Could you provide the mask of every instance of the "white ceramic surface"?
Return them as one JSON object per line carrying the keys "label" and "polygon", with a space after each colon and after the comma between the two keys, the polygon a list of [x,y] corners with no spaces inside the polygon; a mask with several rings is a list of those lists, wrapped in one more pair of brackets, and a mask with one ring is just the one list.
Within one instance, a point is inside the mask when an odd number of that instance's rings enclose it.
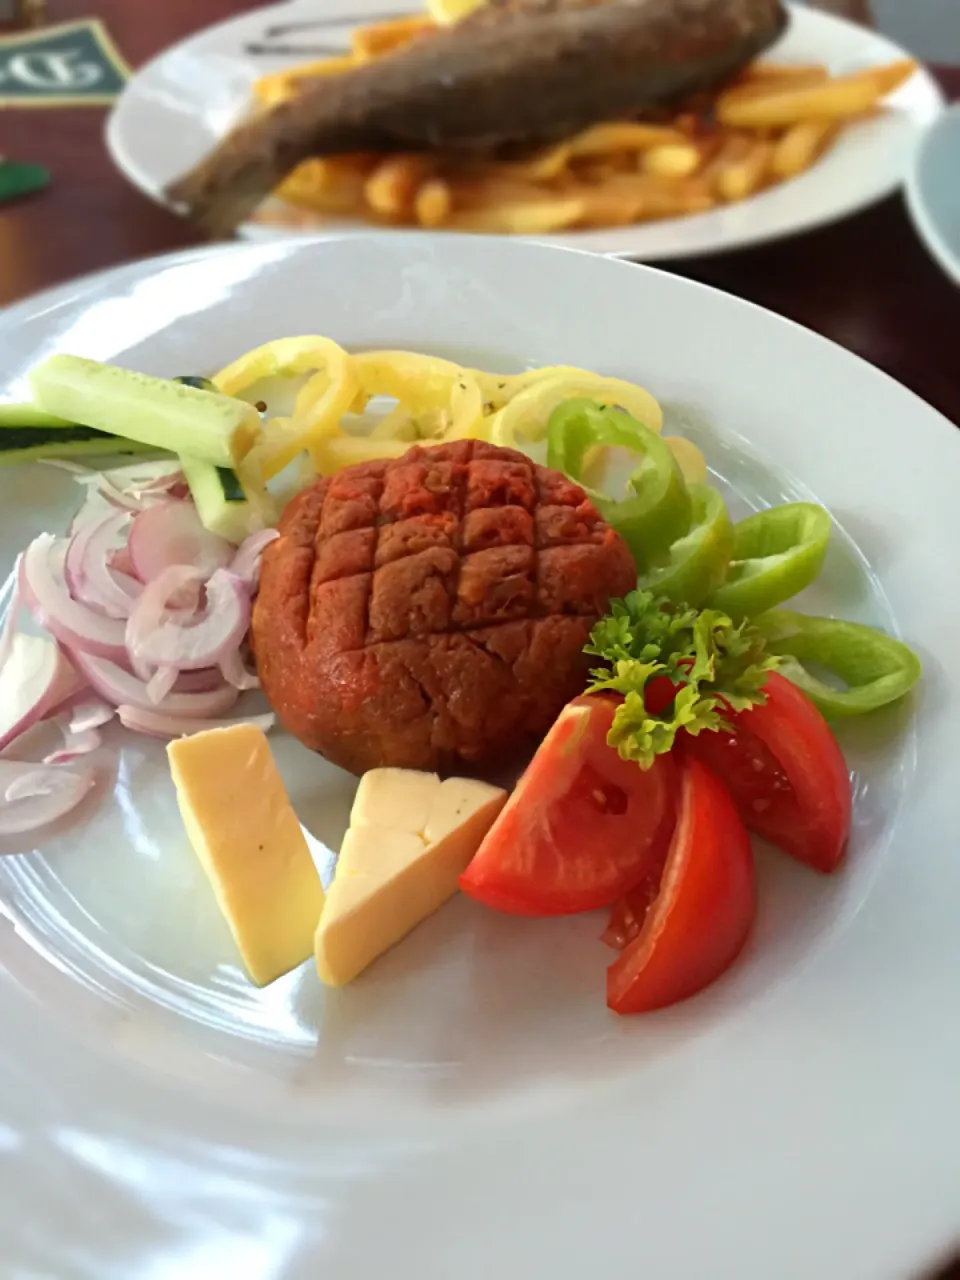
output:
{"label": "white ceramic surface", "polygon": [[[947,1246],[960,1225],[960,1032],[957,1025],[960,792],[955,774],[960,618],[945,587],[960,577],[959,435],[942,417],[881,373],[813,334],[736,299],[643,267],[515,242],[403,235],[232,247],[141,262],[44,294],[0,316],[6,398],[22,398],[27,367],[56,349],[165,374],[209,370],[270,337],[319,331],[349,346],[409,346],[506,368],[570,362],[642,382],[665,403],[668,428],[697,438],[736,511],[806,494],[828,505],[838,525],[825,572],[807,606],[902,628],[925,658],[926,680],[910,707],[845,727],[841,739],[858,780],[850,865],[829,880],[762,850],[759,926],[741,962],[704,996],[654,1016],[618,1019],[605,1010],[599,916],[535,922],[500,916],[456,899],[348,989],[323,994],[310,965],[260,992],[250,987],[180,827],[160,744],[114,733],[101,791],[76,824],[0,861],[0,1221],[4,1275],[69,1280],[365,1280],[382,1273],[404,1280],[580,1280],[585,1275],[777,1280],[900,1278]],[[0,472],[0,577],[31,534],[64,529],[78,494],[69,476],[38,464]],[[274,747],[302,820],[318,839],[335,848],[344,829],[354,781],[279,734]]]}
{"label": "white ceramic surface", "polygon": [[916,148],[906,182],[907,203],[914,225],[930,253],[953,281],[960,286],[960,103],[950,107],[925,133]]}
{"label": "white ceramic surface", "polygon": [[[107,123],[107,143],[116,164],[136,186],[158,201],[166,184],[201,158],[249,107],[251,83],[259,76],[309,59],[310,54],[249,53],[250,46],[278,49],[284,46],[346,48],[350,29],[381,14],[410,12],[411,0],[288,0],[217,25],[171,48],[141,69],[126,86]],[[834,148],[805,175],[742,203],[699,215],[631,227],[576,231],[543,237],[546,242],[647,261],[715,252],[793,234],[844,217],[888,195],[900,185],[915,138],[943,109],[939,87],[923,68],[888,101],[882,114],[849,128]],[[820,61],[837,74],[906,56],[896,45],[879,35],[818,11],[791,5],[791,27],[769,56],[797,62]],[[258,240],[294,236],[295,232],[251,225],[243,233]],[[347,229],[361,224],[331,221],[330,229]],[[319,30],[308,28],[319,16],[331,23]]]}

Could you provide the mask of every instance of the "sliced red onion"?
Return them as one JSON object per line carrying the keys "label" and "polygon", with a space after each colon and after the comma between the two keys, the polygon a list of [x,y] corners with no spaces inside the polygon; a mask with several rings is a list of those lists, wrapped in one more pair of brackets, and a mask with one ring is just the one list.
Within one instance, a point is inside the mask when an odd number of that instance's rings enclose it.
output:
{"label": "sliced red onion", "polygon": [[260,563],[263,550],[280,535],[275,529],[265,529],[252,534],[240,545],[230,564],[230,571],[243,581],[251,593],[256,592],[259,581]]}
{"label": "sliced red onion", "polygon": [[177,674],[174,689],[177,693],[188,693],[205,692],[223,687],[224,677],[219,667],[209,667],[188,671],[182,671]]}
{"label": "sliced red onion", "polygon": [[115,715],[115,708],[107,702],[96,699],[89,698],[82,701],[76,701],[70,709],[68,728],[71,733],[80,734],[92,729],[99,728],[108,723]]}
{"label": "sliced red onion", "polygon": [[10,596],[0,629],[0,671],[4,667],[9,658],[17,628],[18,617],[21,604],[20,573],[22,554],[18,554],[10,577],[5,585],[5,589],[9,586]]}
{"label": "sliced red onion", "polygon": [[47,826],[67,814],[81,802],[95,783],[95,774],[90,766],[77,766],[70,770],[55,766],[43,766],[0,759],[0,836],[26,833]]}
{"label": "sliced red onion", "polygon": [[142,584],[133,577],[116,572],[110,567],[110,557],[116,542],[125,532],[130,519],[129,513],[115,511],[81,526],[73,535],[67,549],[64,567],[65,580],[73,598],[113,618],[128,618],[137,599],[142,591]]}
{"label": "sliced red onion", "polygon": [[48,534],[40,534],[29,546],[23,556],[19,576],[24,603],[33,615],[52,635],[70,648],[109,658],[117,659],[125,657],[125,623],[121,620],[105,617],[87,606],[72,599],[63,577],[66,543]]}
{"label": "sliced red onion", "polygon": [[0,670],[0,750],[28,730],[83,687],[83,681],[55,642],[49,638],[17,633],[13,639],[8,659]]}
{"label": "sliced red onion", "polygon": [[260,689],[260,682],[256,673],[247,669],[239,650],[232,650],[221,659],[220,668],[224,679],[231,685],[240,690]]}
{"label": "sliced red onion", "polygon": [[175,667],[167,667],[165,668],[158,668],[146,683],[147,695],[151,702],[155,705],[160,703],[170,693],[177,681],[179,670]]}
{"label": "sliced red onion", "polygon": [[200,718],[218,716],[229,710],[238,699],[238,691],[226,683],[204,692],[173,692],[168,694],[159,708],[155,708],[148,695],[145,682],[113,662],[81,652],[73,652],[72,657],[81,672],[99,695],[115,706],[130,705],[146,710],[161,710],[168,714]]}
{"label": "sliced red onion", "polygon": [[[250,600],[243,583],[229,571],[220,569],[211,576],[206,586],[206,608],[199,620],[184,622],[172,617],[161,600],[168,600],[174,591],[177,571],[188,572],[176,566],[169,569],[146,588],[127,625],[126,636],[128,651],[136,671],[145,667],[173,666],[183,671],[217,665],[232,651],[236,650],[247,632],[250,618]],[[185,577],[181,585],[188,585]]]}
{"label": "sliced red onion", "polygon": [[227,720],[207,719],[166,714],[160,711],[150,711],[137,707],[120,705],[117,710],[119,718],[126,727],[145,734],[162,738],[176,738],[212,729],[228,728],[241,724],[251,724],[261,728],[264,733],[269,732],[277,720],[273,713]]}
{"label": "sliced red onion", "polygon": [[[126,625],[125,638],[127,653],[134,671],[143,679],[149,681],[161,664],[146,660],[140,652],[146,637],[151,636],[170,619],[172,614],[179,614],[181,623],[188,622],[197,623],[196,611],[204,579],[202,572],[188,565],[170,565],[146,585]],[[191,595],[193,608],[185,611],[183,607]]]}
{"label": "sliced red onion", "polygon": [[166,496],[175,490],[179,490],[184,484],[183,472],[178,469],[150,478],[137,479],[133,477],[125,491],[141,500],[145,497],[152,496]]}
{"label": "sliced red onion", "polygon": [[98,749],[102,742],[101,734],[97,728],[89,728],[79,732],[75,732],[70,729],[69,723],[65,721],[61,726],[64,736],[63,746],[44,757],[44,764],[57,764],[68,763],[84,755],[89,754]]}
{"label": "sliced red onion", "polygon": [[111,571],[119,575],[124,575],[137,582],[135,569],[127,547],[125,546],[109,551],[107,555],[107,563]]}
{"label": "sliced red onion", "polygon": [[190,565],[208,578],[215,570],[230,564],[234,549],[226,540],[208,531],[201,522],[195,506],[190,502],[165,501],[142,510],[133,522],[128,545],[136,575],[142,582],[149,583],[159,576],[162,571],[173,565]]}

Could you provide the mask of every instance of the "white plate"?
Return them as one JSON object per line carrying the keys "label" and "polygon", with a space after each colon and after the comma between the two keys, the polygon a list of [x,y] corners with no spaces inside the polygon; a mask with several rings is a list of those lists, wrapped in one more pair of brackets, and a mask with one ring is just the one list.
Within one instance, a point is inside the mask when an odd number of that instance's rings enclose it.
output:
{"label": "white plate", "polygon": [[[960,1224],[960,1033],[957,1022],[960,793],[955,771],[960,617],[951,593],[960,576],[959,436],[943,418],[883,374],[821,338],[734,298],[650,269],[516,242],[400,235],[230,247],[136,263],[22,303],[0,319],[7,396],[22,397],[28,366],[60,349],[167,375],[212,368],[269,337],[319,331],[353,347],[403,345],[516,369],[530,363],[574,363],[643,382],[666,404],[668,426],[699,439],[737,511],[802,494],[827,504],[839,528],[811,607],[903,628],[925,657],[926,680],[911,707],[844,728],[843,743],[858,782],[850,865],[831,880],[762,852],[759,926],[742,961],[704,996],[655,1016],[617,1019],[605,1011],[599,917],[526,922],[455,900],[350,988],[323,995],[310,965],[260,992],[243,980],[229,936],[183,837],[160,744],[120,736],[119,786],[41,849],[0,861],[0,1148],[0,1217],[5,1275],[131,1280],[398,1276],[398,1280],[581,1279],[587,1275],[798,1280],[900,1277],[947,1245]],[[0,472],[0,571],[33,533],[64,528],[78,493],[68,475],[37,465]],[[334,848],[343,832],[354,781],[279,734],[274,746],[303,822]]]}
{"label": "white plate", "polygon": [[[141,69],[126,86],[107,123],[107,144],[117,165],[136,186],[158,201],[166,184],[198,161],[249,107],[252,82],[259,76],[309,59],[305,54],[251,56],[249,45],[347,48],[349,30],[375,16],[411,11],[411,0],[379,0],[373,5],[354,0],[291,0],[285,5],[260,9],[211,28],[171,48]],[[917,133],[942,111],[942,94],[930,74],[923,68],[886,102],[883,113],[849,128],[834,148],[805,175],[743,203],[696,216],[630,227],[575,231],[543,237],[546,242],[647,261],[710,253],[793,234],[847,216],[890,194],[900,185]],[[901,48],[879,35],[818,11],[791,5],[791,27],[769,57],[798,62],[821,61],[837,74],[907,56]],[[294,232],[250,224],[243,234],[259,239],[293,236]],[[296,28],[321,16],[332,23],[318,31]],[[330,221],[329,229],[357,228],[362,223]]]}
{"label": "white plate", "polygon": [[949,108],[924,135],[917,146],[907,177],[906,188],[907,205],[916,228],[932,256],[955,283],[960,284],[960,103]]}

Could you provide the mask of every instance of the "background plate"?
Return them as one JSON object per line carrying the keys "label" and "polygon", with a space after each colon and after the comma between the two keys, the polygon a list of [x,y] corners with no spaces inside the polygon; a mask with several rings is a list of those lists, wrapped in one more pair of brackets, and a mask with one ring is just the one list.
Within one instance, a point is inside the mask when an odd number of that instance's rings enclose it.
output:
{"label": "background plate", "polygon": [[[829,881],[762,851],[760,924],[741,963],[704,996],[656,1016],[615,1020],[603,1007],[602,918],[516,921],[455,900],[353,986],[324,996],[309,966],[258,993],[241,978],[232,945],[183,837],[159,745],[118,737],[119,759],[104,760],[104,797],[65,832],[0,861],[0,1099],[0,1216],[10,1274],[97,1277],[367,1277],[382,1269],[409,1280],[633,1273],[642,1253],[644,1274],[752,1280],[898,1276],[948,1243],[958,1222],[960,1033],[951,1014],[960,971],[955,844],[960,802],[952,768],[960,621],[944,590],[960,569],[960,520],[954,485],[960,442],[950,425],[898,385],[826,341],[735,299],[647,269],[508,241],[396,235],[225,248],[138,263],[33,299],[0,318],[10,398],[23,397],[28,366],[59,349],[165,374],[216,368],[244,349],[285,333],[326,332],[347,346],[409,346],[505,368],[569,362],[642,382],[665,403],[668,426],[697,438],[739,511],[791,496],[812,496],[832,509],[839,531],[811,607],[903,627],[926,659],[927,678],[913,706],[845,729],[842,742],[858,779],[850,865]],[[0,571],[35,531],[63,529],[78,495],[68,476],[38,465],[0,473]],[[316,837],[336,847],[345,824],[354,782],[279,734],[274,748],[301,816]]]}
{"label": "background plate", "polygon": [[[347,48],[349,30],[378,16],[411,11],[411,0],[387,0],[374,4],[353,0],[291,0],[289,4],[261,9],[208,29],[170,49],[143,67],[126,86],[107,123],[107,143],[117,165],[134,184],[157,201],[167,183],[198,161],[249,107],[251,83],[259,76],[309,59],[310,54],[249,53],[249,49],[284,46]],[[804,175],[742,203],[695,216],[623,228],[575,231],[542,238],[547,242],[646,261],[715,252],[800,232],[848,215],[890,194],[902,181],[912,146],[921,130],[942,111],[942,94],[930,74],[923,69],[885,102],[885,110],[875,118],[850,127],[826,156]],[[880,35],[818,11],[791,5],[791,27],[769,56],[789,61],[819,61],[838,74],[906,56],[903,50]],[[250,224],[243,233],[258,240],[293,236],[297,233]],[[319,32],[297,28],[320,17],[331,23]],[[331,229],[346,229],[359,223],[329,223]]]}

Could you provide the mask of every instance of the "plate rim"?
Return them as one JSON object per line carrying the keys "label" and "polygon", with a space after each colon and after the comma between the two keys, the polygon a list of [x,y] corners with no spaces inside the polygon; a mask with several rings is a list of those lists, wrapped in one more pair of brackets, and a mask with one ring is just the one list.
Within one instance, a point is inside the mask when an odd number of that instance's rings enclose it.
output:
{"label": "plate rim", "polygon": [[[656,224],[637,224],[632,228],[599,228],[533,237],[508,237],[563,247],[580,248],[607,256],[647,262],[706,257],[786,239],[828,226],[864,211],[898,191],[905,183],[907,165],[898,174],[888,173],[882,182],[862,187],[832,208],[795,218],[786,226],[766,225],[701,239],[692,246],[683,244],[645,249],[642,245],[603,247],[604,238],[614,233],[635,231],[641,238],[646,227],[688,226],[716,214],[718,210],[685,218],[666,219]],[[104,124],[104,141],[112,161],[123,177],[154,203],[171,210],[158,182],[143,169],[123,140],[123,117],[136,90],[137,81],[155,72],[166,58],[275,11],[279,7],[267,4],[213,24],[162,50],[136,70],[112,106]],[[885,34],[864,29],[845,18],[789,0],[784,0],[792,21],[824,32],[837,31],[856,32],[872,43],[883,43],[889,59],[912,57],[908,51]],[[919,77],[935,121],[948,105],[942,88],[923,62],[919,61],[913,78]],[[298,239],[305,234],[296,230],[262,227],[247,223],[239,231],[242,238],[255,240]],[[353,232],[352,223],[330,226],[329,233]],[[296,8],[300,0],[283,0],[282,8]],[[743,203],[748,207],[763,197],[762,193]],[[803,182],[810,176],[805,173],[793,181]],[[305,235],[311,237],[317,233],[311,228]],[[588,236],[592,243],[580,243]],[[358,222],[357,231],[366,229]]]}
{"label": "plate rim", "polygon": [[924,132],[914,150],[904,185],[905,200],[915,228],[929,253],[951,281],[960,286],[960,251],[954,251],[942,233],[939,220],[931,213],[930,204],[925,192],[923,173],[925,160],[930,148],[934,146],[942,133],[952,129],[960,142],[960,101],[949,104]]}
{"label": "plate rim", "polygon": [[[240,244],[199,248],[162,255],[92,273],[85,278],[86,287],[70,295],[71,282],[26,299],[4,312],[0,320],[0,335],[5,326],[17,323],[31,313],[37,314],[57,304],[57,294],[68,293],[61,301],[67,304],[72,297],[82,307],[83,297],[92,287],[110,277],[120,280],[151,274],[165,265],[226,254],[254,256],[265,247]],[[812,330],[744,299],[737,298],[697,281],[687,280],[657,268],[644,267],[646,273],[673,281],[670,287],[688,292],[692,289],[723,297],[724,306],[745,307],[764,316],[765,323],[775,322],[792,327],[834,348],[842,356],[866,366],[867,370],[919,403],[932,430],[934,422],[949,428],[954,451],[960,444],[956,429],[941,413],[883,371]],[[389,240],[395,252],[397,236],[384,237],[373,232],[319,237],[320,242],[352,240]],[[540,254],[543,248],[555,253],[550,247],[495,241],[507,253]],[[476,247],[476,238],[445,236],[434,238],[444,252],[456,253],[455,239]],[[307,253],[315,242],[299,241],[284,250],[291,255]],[[424,238],[408,233],[397,233],[408,237],[412,249],[417,245],[422,251]],[[568,248],[560,251],[588,259],[595,256],[578,249]],[[935,1248],[939,1250],[944,1241],[937,1241]],[[470,1271],[470,1280],[478,1273]]]}

